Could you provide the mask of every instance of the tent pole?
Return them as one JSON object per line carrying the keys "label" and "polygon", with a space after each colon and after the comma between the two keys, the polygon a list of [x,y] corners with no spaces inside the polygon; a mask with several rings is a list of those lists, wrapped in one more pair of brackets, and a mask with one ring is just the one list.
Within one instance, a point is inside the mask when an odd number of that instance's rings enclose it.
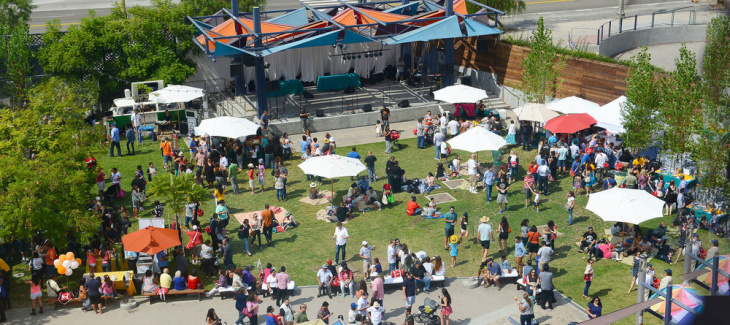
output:
{"label": "tent pole", "polygon": [[333,187],[333,183],[334,179],[332,178],[331,178],[331,190],[332,196],[331,205],[334,206],[335,193]]}

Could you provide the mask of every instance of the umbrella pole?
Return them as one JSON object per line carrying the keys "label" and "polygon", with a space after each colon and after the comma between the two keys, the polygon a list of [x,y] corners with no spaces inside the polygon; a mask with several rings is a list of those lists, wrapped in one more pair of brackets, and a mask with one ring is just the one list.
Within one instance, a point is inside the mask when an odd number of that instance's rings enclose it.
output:
{"label": "umbrella pole", "polygon": [[333,187],[333,178],[331,178],[331,191],[332,195],[331,206],[334,206],[335,193]]}

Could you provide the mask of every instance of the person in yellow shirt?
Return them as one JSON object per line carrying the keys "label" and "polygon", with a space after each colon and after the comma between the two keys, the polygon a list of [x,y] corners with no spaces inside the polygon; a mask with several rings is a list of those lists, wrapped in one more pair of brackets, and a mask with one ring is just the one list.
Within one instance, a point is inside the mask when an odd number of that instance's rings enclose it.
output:
{"label": "person in yellow shirt", "polygon": [[225,200],[225,190],[222,185],[218,185],[215,190],[213,194],[217,203]]}
{"label": "person in yellow shirt", "polygon": [[160,149],[163,157],[163,166],[165,171],[169,170],[168,169],[168,162],[172,167],[172,156],[170,155],[172,151],[172,147],[170,142],[169,142],[167,137],[164,137],[160,145]]}
{"label": "person in yellow shirt", "polygon": [[172,278],[169,273],[169,269],[164,267],[163,272],[160,276],[160,287],[167,290],[166,291],[166,292],[170,290],[172,286]]}
{"label": "person in yellow shirt", "polygon": [[644,166],[646,162],[644,158],[640,157],[634,159],[632,163],[633,167],[642,166],[642,167]]}

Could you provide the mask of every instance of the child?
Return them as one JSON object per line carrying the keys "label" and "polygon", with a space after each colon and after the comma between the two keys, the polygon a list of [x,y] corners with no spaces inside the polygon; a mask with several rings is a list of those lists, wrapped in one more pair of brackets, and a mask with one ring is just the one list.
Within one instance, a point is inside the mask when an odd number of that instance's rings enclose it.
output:
{"label": "child", "polygon": [[97,254],[94,249],[89,249],[86,251],[87,259],[87,263],[90,269],[92,270],[96,270],[97,260]]}
{"label": "child", "polygon": [[40,308],[38,313],[43,314],[43,307],[41,286],[41,277],[33,275],[31,280],[25,280],[24,282],[30,285],[30,298],[32,302],[32,311],[30,315],[36,315],[36,304]]}
{"label": "child", "polygon": [[203,186],[204,185],[203,172],[203,168],[197,168],[195,172],[195,176],[196,184]]}
{"label": "child", "polygon": [[323,302],[321,307],[317,314],[317,319],[321,319],[325,324],[329,324],[329,317],[333,314],[329,311],[328,306],[328,302],[324,301],[326,302]]}
{"label": "child", "polygon": [[162,218],[164,213],[164,209],[161,204],[157,199],[154,203],[155,205],[155,207],[153,211],[153,214],[155,218]]}
{"label": "child", "polygon": [[261,192],[262,194],[264,190],[265,172],[266,170],[264,164],[264,159],[259,159],[258,162],[259,162],[257,176],[259,183],[261,187]]}
{"label": "child", "polygon": [[576,175],[574,178],[573,183],[573,185],[575,192],[576,195],[579,195],[580,190],[581,186],[581,180],[582,182],[580,175]]}
{"label": "child", "polygon": [[251,193],[253,196],[255,193],[255,181],[254,177],[255,173],[255,168],[253,164],[251,163],[248,164],[249,172],[248,170],[249,188],[250,186],[252,192]]}
{"label": "child", "polygon": [[147,172],[149,182],[152,182],[152,177],[157,175],[157,171],[152,162],[150,162],[149,165]]}
{"label": "child", "polygon": [[114,289],[114,284],[108,275],[104,275],[104,280],[102,284],[102,292],[103,296],[108,297],[114,298],[117,294]]}
{"label": "child", "polygon": [[538,213],[540,213],[540,193],[538,192],[532,192],[535,193],[534,206],[533,210],[534,210]]}
{"label": "child", "polygon": [[382,132],[382,128],[381,121],[379,120],[377,121],[376,122],[376,128],[375,126],[376,133],[376,137],[380,137],[384,134]]}
{"label": "child", "polygon": [[372,277],[379,275],[381,272],[382,274],[382,266],[380,263],[379,258],[375,257],[377,258],[373,258],[373,265],[371,265],[370,269],[370,273]]}
{"label": "child", "polygon": [[456,263],[456,257],[458,253],[459,239],[456,235],[452,235],[450,238],[450,254],[452,258],[452,268],[455,267]]}

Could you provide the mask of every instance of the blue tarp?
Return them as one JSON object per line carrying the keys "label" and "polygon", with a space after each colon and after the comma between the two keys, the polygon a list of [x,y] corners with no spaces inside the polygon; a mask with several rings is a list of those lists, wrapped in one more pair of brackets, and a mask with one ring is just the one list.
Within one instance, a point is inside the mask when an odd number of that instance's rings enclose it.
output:
{"label": "blue tarp", "polygon": [[372,42],[373,40],[367,37],[361,35],[355,32],[349,30],[345,30],[344,38],[343,39],[341,43],[343,44],[347,44],[362,43]]}
{"label": "blue tarp", "polygon": [[[416,13],[417,9],[420,4],[420,2],[414,2],[407,4],[403,5],[393,8],[385,10],[384,11],[384,12],[389,13],[401,14],[406,15],[410,15],[412,16]],[[404,13],[404,9],[405,9],[408,8],[407,12]]]}
{"label": "blue tarp", "polygon": [[501,32],[500,30],[487,26],[477,21],[468,19],[464,19],[464,21],[468,37],[469,36],[478,36],[489,35],[500,34]]}
{"label": "blue tarp", "polygon": [[305,8],[301,8],[280,16],[267,20],[267,22],[283,24],[297,26],[305,25],[309,23],[307,15],[307,12]]}
{"label": "blue tarp", "polygon": [[261,55],[265,56],[282,51],[289,49],[302,48],[313,47],[336,44],[338,33],[341,31],[335,30],[319,35],[311,37],[290,43],[274,47],[261,51]]}
{"label": "blue tarp", "polygon": [[215,44],[215,52],[214,56],[218,57],[225,56],[239,56],[243,53],[251,55],[255,55],[254,53],[238,48],[216,41]]}
{"label": "blue tarp", "polygon": [[459,24],[458,17],[456,16],[451,16],[440,21],[417,29],[413,31],[382,39],[385,43],[389,45],[433,40],[437,39],[456,38],[463,37]]}

